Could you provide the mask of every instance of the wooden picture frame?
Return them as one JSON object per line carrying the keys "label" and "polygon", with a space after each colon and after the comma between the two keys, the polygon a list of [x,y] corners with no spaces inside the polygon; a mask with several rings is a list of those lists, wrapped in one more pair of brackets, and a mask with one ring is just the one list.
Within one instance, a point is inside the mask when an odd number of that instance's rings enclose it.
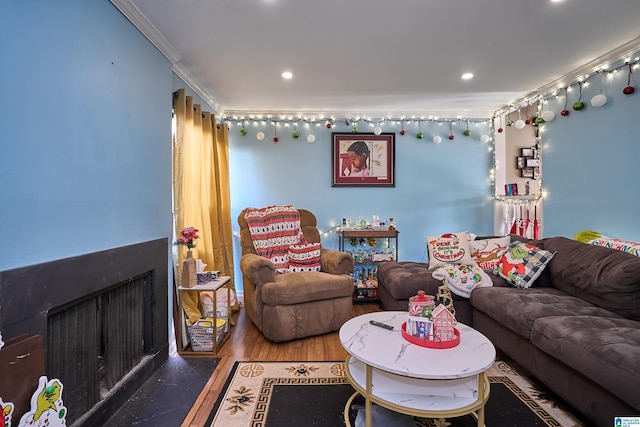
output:
{"label": "wooden picture frame", "polygon": [[535,167],[533,170],[533,179],[537,180],[540,179],[541,175],[540,167]]}
{"label": "wooden picture frame", "polygon": [[533,157],[534,155],[534,149],[532,148],[521,148],[521,156],[524,157]]}
{"label": "wooden picture frame", "polygon": [[332,132],[332,187],[346,186],[357,187],[395,187],[395,133],[382,133],[378,135],[371,133],[344,133]]}
{"label": "wooden picture frame", "polygon": [[534,168],[525,168],[521,169],[521,177],[524,178],[529,178],[533,179],[534,177]]}
{"label": "wooden picture frame", "polygon": [[525,165],[526,168],[532,168],[539,167],[540,165],[540,159],[534,158],[526,158]]}

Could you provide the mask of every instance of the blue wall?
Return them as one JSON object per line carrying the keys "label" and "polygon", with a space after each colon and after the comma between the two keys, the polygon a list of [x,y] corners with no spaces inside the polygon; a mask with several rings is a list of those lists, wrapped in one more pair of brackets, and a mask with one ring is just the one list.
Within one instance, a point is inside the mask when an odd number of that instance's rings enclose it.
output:
{"label": "blue wall", "polygon": [[[55,2],[29,1],[5,3],[2,15],[9,17],[0,29],[0,52],[5,60],[0,70],[2,145],[0,160],[0,231],[4,243],[0,248],[0,271],[172,235],[171,226],[171,92],[184,83],[171,72],[171,64],[107,0],[90,2],[59,0]],[[233,220],[244,207],[289,203],[316,212],[321,230],[329,232],[343,217],[378,214],[382,218],[394,217],[400,232],[400,259],[423,261],[426,235],[462,230],[491,235],[493,220],[489,175],[492,155],[478,137],[489,129],[473,129],[473,137],[463,137],[461,124],[455,128],[455,141],[446,139],[448,129],[424,126],[425,140],[415,139],[416,126],[405,126],[408,135],[399,136],[399,125],[384,123],[384,132],[396,132],[396,188],[332,188],[330,184],[330,131],[349,132],[350,128],[340,123],[333,129],[299,127],[301,138],[293,140],[289,130],[279,129],[280,142],[272,143],[272,126],[252,127],[244,138],[233,125],[230,135],[232,210]],[[640,92],[627,97],[620,92],[626,83],[626,72],[619,72],[607,85],[608,104],[602,109],[591,108],[587,102],[599,90],[599,79],[583,90],[587,109],[547,123],[544,136],[545,234],[571,236],[581,229],[594,229],[611,236],[640,240],[637,216],[640,200],[633,190],[636,161],[640,153],[635,119],[640,108]],[[336,234],[330,233],[324,238],[325,246],[337,247]],[[430,141],[436,132],[445,138],[439,146]],[[558,112],[565,100],[557,98],[550,107]],[[259,143],[254,136],[261,129],[268,137]],[[313,145],[305,141],[311,132],[317,137]]]}
{"label": "blue wall", "polygon": [[[300,136],[297,140],[291,137],[292,129],[279,126],[279,142],[273,143],[273,125],[247,125],[247,136],[240,136],[238,124],[232,122],[230,134],[230,157],[232,208],[234,231],[238,229],[236,217],[244,207],[261,207],[272,204],[292,204],[296,207],[311,210],[317,217],[320,230],[327,232],[342,222],[342,218],[363,216],[370,221],[373,214],[377,214],[383,219],[394,218],[399,233],[399,259],[416,261],[425,260],[426,236],[444,232],[469,231],[481,234],[491,234],[493,230],[493,207],[489,177],[493,156],[487,144],[480,143],[480,136],[489,132],[489,123],[470,123],[472,135],[467,137],[462,134],[466,126],[459,121],[454,128],[454,141],[448,140],[449,126],[432,123],[421,125],[426,138],[417,140],[418,124],[405,125],[406,135],[400,136],[401,125],[390,122],[383,124],[383,132],[396,132],[396,184],[395,188],[365,187],[331,187],[331,132],[352,132],[345,122],[339,123],[331,130],[323,125],[298,125]],[[338,248],[336,233],[330,233],[323,237],[323,246],[331,248]],[[258,141],[255,136],[260,130],[267,135],[263,142]],[[442,136],[441,144],[433,144],[432,137],[437,134]],[[361,132],[371,131],[367,123],[358,125]],[[315,135],[316,142],[310,145],[306,139],[309,134]]]}
{"label": "blue wall", "polygon": [[172,74],[169,62],[109,1],[56,1],[3,2],[4,23],[0,28],[0,53],[4,59],[0,72],[2,151],[0,155],[0,233],[4,242],[0,247],[0,270],[23,266],[171,236],[171,98]]}
{"label": "blue wall", "polygon": [[563,117],[559,113],[564,107],[565,97],[563,93],[549,102],[550,109],[556,113],[556,119],[544,125],[543,142],[543,184],[548,193],[544,200],[544,222],[545,236],[561,235],[572,238],[580,230],[594,230],[611,237],[640,241],[640,198],[636,188],[640,154],[640,130],[638,121],[640,109],[640,80],[632,78],[632,84],[636,90],[633,95],[623,95],[622,90],[627,84],[628,68],[624,67],[605,79],[604,93],[609,99],[604,107],[595,108],[590,105],[591,98],[600,92],[601,75],[591,78],[583,89],[583,99],[587,107],[581,111],[573,111],[571,105],[579,98],[579,88],[575,85],[569,95],[569,116]]}

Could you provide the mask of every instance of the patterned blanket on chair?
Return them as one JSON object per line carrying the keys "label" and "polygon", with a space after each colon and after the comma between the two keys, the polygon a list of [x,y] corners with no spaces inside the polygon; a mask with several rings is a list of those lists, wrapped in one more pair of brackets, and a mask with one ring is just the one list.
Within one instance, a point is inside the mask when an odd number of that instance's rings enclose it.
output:
{"label": "patterned blanket on chair", "polygon": [[281,273],[286,272],[289,266],[289,259],[288,255],[290,246],[306,242],[301,229],[299,211],[290,205],[270,206],[263,208],[247,208],[244,213],[254,245],[257,254],[270,260],[275,266],[277,271]]}

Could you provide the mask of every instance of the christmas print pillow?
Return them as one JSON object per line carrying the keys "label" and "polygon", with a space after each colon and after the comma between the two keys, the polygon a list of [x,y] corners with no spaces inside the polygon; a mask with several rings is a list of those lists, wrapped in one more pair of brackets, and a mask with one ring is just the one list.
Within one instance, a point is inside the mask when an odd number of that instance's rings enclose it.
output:
{"label": "christmas print pillow", "polygon": [[529,288],[541,274],[556,253],[544,250],[533,245],[518,241],[513,241],[506,252],[501,258],[492,273],[501,277],[518,288]]}
{"label": "christmas print pillow", "polygon": [[288,252],[289,262],[288,272],[316,271],[320,271],[321,267],[320,261],[321,245],[320,243],[307,243],[305,244],[291,245]]}
{"label": "christmas print pillow", "polygon": [[498,265],[499,261],[506,252],[510,244],[510,236],[504,236],[506,237],[481,239],[470,241],[470,246],[471,254],[478,266],[483,270],[491,272]]}
{"label": "christmas print pillow", "polygon": [[450,233],[427,237],[427,242],[429,257],[429,268],[432,269],[445,264],[453,264],[476,265],[472,257],[469,242],[469,234],[466,232]]}

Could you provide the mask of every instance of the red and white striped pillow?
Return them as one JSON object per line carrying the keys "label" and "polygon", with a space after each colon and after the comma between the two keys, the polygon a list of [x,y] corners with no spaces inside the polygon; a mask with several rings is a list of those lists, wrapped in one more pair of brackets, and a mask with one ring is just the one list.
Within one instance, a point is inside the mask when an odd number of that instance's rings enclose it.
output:
{"label": "red and white striped pillow", "polygon": [[288,272],[317,271],[320,271],[321,267],[320,263],[321,243],[307,243],[305,244],[290,245],[288,253],[289,263]]}

